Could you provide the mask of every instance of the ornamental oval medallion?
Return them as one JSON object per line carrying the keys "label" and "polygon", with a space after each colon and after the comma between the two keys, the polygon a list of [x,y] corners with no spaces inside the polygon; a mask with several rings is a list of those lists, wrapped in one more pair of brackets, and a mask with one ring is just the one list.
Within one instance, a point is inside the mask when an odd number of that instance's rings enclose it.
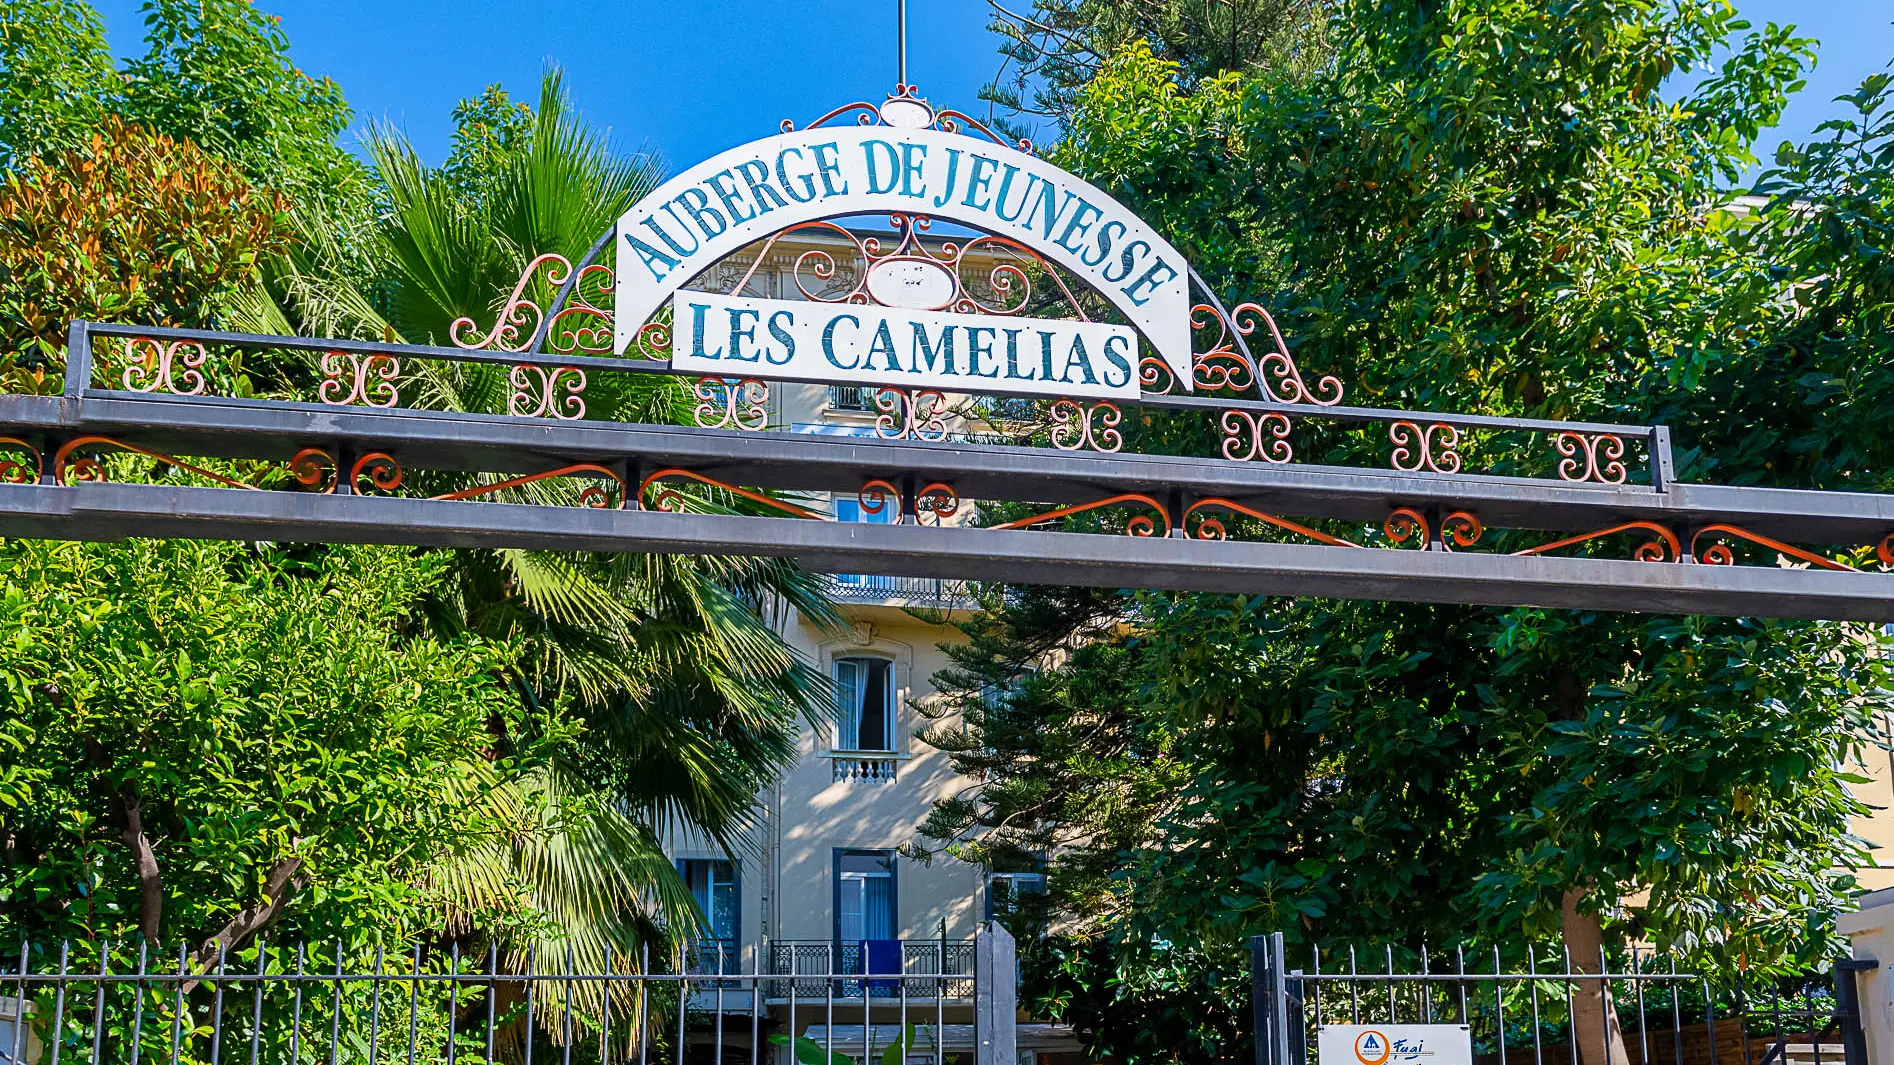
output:
{"label": "ornamental oval medallion", "polygon": [[872,267],[867,278],[866,287],[870,297],[882,306],[914,310],[936,310],[948,306],[954,298],[957,288],[954,274],[945,266],[928,260],[904,256],[883,260]]}
{"label": "ornamental oval medallion", "polygon": [[898,96],[890,98],[877,109],[882,121],[890,126],[905,129],[923,129],[932,125],[935,117],[932,108],[924,102],[909,96]]}

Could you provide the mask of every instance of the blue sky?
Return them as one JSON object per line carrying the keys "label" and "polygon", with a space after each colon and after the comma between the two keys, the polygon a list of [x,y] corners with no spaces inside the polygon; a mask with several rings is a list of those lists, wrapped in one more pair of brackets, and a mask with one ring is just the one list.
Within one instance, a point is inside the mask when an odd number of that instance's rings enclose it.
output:
{"label": "blue sky", "polygon": [[[534,98],[544,61],[559,61],[581,110],[626,149],[653,148],[679,167],[740,142],[773,133],[784,117],[802,124],[841,102],[881,99],[895,80],[893,0],[798,0],[794,2],[601,0],[258,0],[259,7],[282,16],[294,59],[305,71],[337,78],[360,120],[381,119],[402,127],[430,162],[446,156],[454,102],[497,80],[519,97]],[[1824,43],[1808,88],[1785,116],[1781,132],[1798,139],[1839,109],[1828,101],[1894,59],[1894,0],[1738,0],[1739,10],[1754,24],[1792,22]],[[953,105],[977,114],[975,92],[998,68],[984,0],[911,0],[909,74],[936,106]],[[138,0],[92,0],[105,18],[113,49],[123,54],[143,50]]]}

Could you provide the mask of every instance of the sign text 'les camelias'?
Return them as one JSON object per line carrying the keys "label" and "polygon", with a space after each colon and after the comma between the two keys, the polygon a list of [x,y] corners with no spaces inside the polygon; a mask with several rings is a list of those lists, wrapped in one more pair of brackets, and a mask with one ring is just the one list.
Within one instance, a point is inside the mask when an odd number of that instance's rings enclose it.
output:
{"label": "sign text 'les camelias'", "polygon": [[674,297],[674,368],[712,375],[747,376],[759,373],[794,379],[904,384],[917,387],[958,386],[962,389],[1136,399],[1139,387],[1135,372],[1136,336],[1127,326],[1061,320],[1004,318],[881,307],[760,299],[685,292]]}

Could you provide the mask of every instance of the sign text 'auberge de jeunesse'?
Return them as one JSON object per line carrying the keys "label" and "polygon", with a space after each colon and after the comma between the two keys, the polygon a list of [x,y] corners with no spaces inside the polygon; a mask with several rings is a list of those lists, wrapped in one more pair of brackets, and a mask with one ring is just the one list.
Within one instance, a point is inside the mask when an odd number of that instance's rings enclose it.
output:
{"label": "sign text 'auberge de jeunesse'", "polygon": [[1030,154],[953,133],[880,125],[849,128],[817,128],[771,137],[726,151],[668,181],[622,216],[617,226],[616,350],[630,348],[639,327],[674,295],[674,365],[721,375],[770,375],[953,388],[1126,397],[1138,395],[1136,335],[1126,327],[1060,320],[1008,319],[946,312],[949,282],[929,282],[927,267],[912,260],[878,262],[868,283],[881,307],[751,299],[679,291],[712,264],[769,234],[802,222],[853,215],[922,213],[1014,239],[1084,280],[1136,327],[1183,382],[1190,381],[1189,267],[1169,242],[1101,190]]}

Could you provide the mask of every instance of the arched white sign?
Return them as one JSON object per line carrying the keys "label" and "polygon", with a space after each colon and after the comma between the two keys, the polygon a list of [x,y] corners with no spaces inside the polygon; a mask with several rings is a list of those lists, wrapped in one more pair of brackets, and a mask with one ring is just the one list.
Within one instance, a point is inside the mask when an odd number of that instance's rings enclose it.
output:
{"label": "arched white sign", "polygon": [[875,125],[808,129],[755,141],[722,153],[668,180],[617,221],[615,348],[621,354],[633,344],[639,328],[692,277],[746,245],[800,222],[849,215],[887,213],[928,215],[1009,237],[1073,272],[1110,300],[1143,334],[1187,388],[1191,379],[1189,272],[1183,256],[1145,223],[1098,188],[1032,155],[961,134]]}

